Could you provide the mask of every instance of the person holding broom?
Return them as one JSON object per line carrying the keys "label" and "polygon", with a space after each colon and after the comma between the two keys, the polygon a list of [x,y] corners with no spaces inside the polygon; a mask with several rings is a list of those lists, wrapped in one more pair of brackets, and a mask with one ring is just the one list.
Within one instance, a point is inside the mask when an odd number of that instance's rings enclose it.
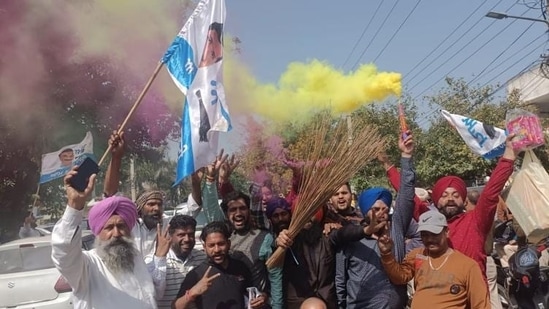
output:
{"label": "person holding broom", "polygon": [[394,254],[400,262],[405,257],[405,237],[413,214],[415,193],[414,189],[416,176],[412,160],[414,142],[411,133],[407,132],[405,139],[399,138],[399,147],[401,151],[401,168],[400,191],[397,197],[394,213],[390,221],[388,213],[393,201],[392,193],[387,189],[379,187],[371,188],[360,193],[358,200],[360,210],[368,222],[365,238],[342,247],[337,264],[336,287],[338,294],[338,302],[339,308],[403,308],[406,303],[407,297],[405,285],[393,285],[381,265],[381,254],[376,240],[383,234],[389,232],[395,241]]}

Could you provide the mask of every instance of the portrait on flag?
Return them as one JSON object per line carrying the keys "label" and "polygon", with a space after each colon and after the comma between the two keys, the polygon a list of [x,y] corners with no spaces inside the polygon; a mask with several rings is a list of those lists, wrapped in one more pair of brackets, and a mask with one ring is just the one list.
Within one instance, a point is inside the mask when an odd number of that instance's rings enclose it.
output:
{"label": "portrait on flag", "polygon": [[199,168],[208,165],[215,157],[218,146],[218,132],[227,132],[232,128],[223,84],[223,30],[225,19],[225,2],[221,0],[201,0],[195,10],[174,40],[162,59],[175,83],[185,96],[181,129],[181,137],[175,185]]}
{"label": "portrait on flag", "polygon": [[45,154],[42,155],[41,168],[40,183],[44,183],[64,176],[74,165],[78,165],[87,157],[94,157],[93,152],[93,137],[91,132],[87,132],[81,143],[64,146],[57,151]]}

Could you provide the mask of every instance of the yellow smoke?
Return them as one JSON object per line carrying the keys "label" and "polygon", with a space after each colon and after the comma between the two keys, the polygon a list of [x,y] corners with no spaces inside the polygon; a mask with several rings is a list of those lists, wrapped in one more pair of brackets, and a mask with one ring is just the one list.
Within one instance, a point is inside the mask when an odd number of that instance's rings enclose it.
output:
{"label": "yellow smoke", "polygon": [[392,95],[401,96],[401,74],[390,72],[378,72],[374,64],[364,65],[354,72],[347,74],[334,68],[325,62],[314,60],[308,63],[291,63],[280,78],[277,84],[261,84],[236,59],[229,58],[226,62],[226,73],[227,99],[232,110],[239,112],[252,112],[278,122],[299,120],[308,117],[314,110],[329,109],[335,114],[350,113],[365,104],[383,100]]}

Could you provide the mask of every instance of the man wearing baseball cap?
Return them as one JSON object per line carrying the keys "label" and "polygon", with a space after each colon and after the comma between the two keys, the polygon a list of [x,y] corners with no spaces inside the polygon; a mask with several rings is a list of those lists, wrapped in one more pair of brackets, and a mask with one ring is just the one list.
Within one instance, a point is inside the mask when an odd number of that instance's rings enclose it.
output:
{"label": "man wearing baseball cap", "polygon": [[393,284],[404,284],[414,278],[415,292],[410,308],[426,308],[430,306],[434,308],[466,308],[487,309],[491,308],[488,295],[488,291],[478,264],[472,259],[461,253],[449,247],[448,238],[449,231],[446,217],[438,211],[431,210],[424,213],[419,217],[418,232],[420,232],[424,247],[415,249],[407,254],[403,262],[399,264],[392,253],[392,241],[386,234],[379,238],[378,242],[382,258],[382,264],[389,278]]}

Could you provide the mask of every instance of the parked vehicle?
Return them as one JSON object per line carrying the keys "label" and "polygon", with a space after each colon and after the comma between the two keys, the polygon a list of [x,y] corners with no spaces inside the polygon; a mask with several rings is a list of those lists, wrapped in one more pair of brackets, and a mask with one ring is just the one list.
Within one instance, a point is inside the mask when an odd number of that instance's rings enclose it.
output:
{"label": "parked vehicle", "polygon": [[521,309],[544,309],[549,308],[549,267],[544,266],[540,268],[539,261],[540,252],[547,249],[546,243],[538,246],[532,245],[521,248],[509,258],[509,268],[502,268],[500,263],[496,262],[498,264],[498,291],[504,308]]}
{"label": "parked vehicle", "polygon": [[[0,308],[9,308],[28,309],[32,308],[43,309],[73,308],[72,297],[72,289],[54,266],[51,257],[51,234],[39,237],[32,237],[16,240],[0,245],[0,296]],[[83,231],[82,238],[82,248],[87,251],[93,248],[95,237],[90,231]]]}

